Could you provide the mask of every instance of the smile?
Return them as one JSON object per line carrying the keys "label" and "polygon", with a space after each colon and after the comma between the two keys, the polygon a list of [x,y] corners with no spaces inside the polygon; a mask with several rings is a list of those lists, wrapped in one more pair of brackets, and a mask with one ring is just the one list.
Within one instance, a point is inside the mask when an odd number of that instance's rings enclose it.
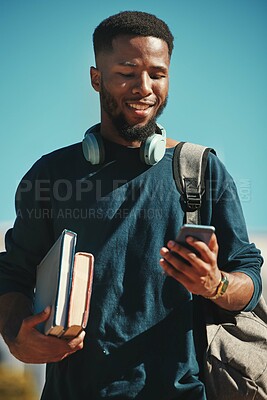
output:
{"label": "smile", "polygon": [[133,104],[129,104],[128,102],[128,106],[137,110],[145,110],[149,108],[151,106],[149,105]]}

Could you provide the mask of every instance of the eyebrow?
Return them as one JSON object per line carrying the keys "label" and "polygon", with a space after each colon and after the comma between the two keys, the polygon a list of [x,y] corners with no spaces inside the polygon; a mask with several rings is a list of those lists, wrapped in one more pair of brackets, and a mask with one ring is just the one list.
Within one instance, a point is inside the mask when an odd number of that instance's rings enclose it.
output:
{"label": "eyebrow", "polygon": [[137,65],[137,64],[130,62],[127,61],[123,62],[119,62],[118,65],[123,66],[136,67]]}
{"label": "eyebrow", "polygon": [[[137,67],[137,64],[136,64],[132,62],[127,61],[123,62],[119,62],[118,65],[128,67]],[[160,66],[161,65],[157,66],[152,66],[149,68],[160,71],[167,72],[168,68],[164,66]]]}

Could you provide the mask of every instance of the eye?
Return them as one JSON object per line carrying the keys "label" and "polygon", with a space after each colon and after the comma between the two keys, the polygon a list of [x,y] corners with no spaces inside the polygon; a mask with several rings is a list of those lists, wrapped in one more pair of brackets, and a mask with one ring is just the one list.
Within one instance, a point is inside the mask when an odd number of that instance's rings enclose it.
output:
{"label": "eye", "polygon": [[119,72],[118,74],[121,76],[128,78],[134,77],[134,74],[132,73],[123,73]]}
{"label": "eye", "polygon": [[162,75],[161,73],[161,75],[157,75],[156,73],[156,75],[152,74],[151,76],[150,74],[150,78],[154,80],[158,80],[161,79],[166,78],[166,75]]}

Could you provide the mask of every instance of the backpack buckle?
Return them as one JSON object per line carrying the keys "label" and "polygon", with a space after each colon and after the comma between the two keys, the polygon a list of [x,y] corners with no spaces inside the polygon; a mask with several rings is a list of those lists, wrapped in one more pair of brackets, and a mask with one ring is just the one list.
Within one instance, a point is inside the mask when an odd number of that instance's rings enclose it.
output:
{"label": "backpack buckle", "polygon": [[199,190],[199,188],[197,184],[197,180],[193,178],[185,178],[184,181],[184,195],[185,199],[184,201],[186,204],[188,210],[191,211],[196,211],[201,205],[201,198],[202,196]]}

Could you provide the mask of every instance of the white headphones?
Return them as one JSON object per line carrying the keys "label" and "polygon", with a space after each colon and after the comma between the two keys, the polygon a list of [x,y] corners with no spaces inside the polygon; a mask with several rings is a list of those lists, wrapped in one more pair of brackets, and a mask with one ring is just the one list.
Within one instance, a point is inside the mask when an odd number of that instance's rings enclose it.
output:
{"label": "white headphones", "polygon": [[[146,139],[146,141],[141,145],[140,150],[140,157],[143,162],[148,165],[153,165],[159,162],[163,157],[165,153],[166,147],[166,131],[161,125],[157,124],[157,128],[158,133],[154,133]],[[100,164],[104,162],[105,156],[105,151],[104,146],[100,132],[100,124],[96,124],[88,129],[85,133],[85,136],[82,142],[83,153],[86,160],[94,164]]]}

